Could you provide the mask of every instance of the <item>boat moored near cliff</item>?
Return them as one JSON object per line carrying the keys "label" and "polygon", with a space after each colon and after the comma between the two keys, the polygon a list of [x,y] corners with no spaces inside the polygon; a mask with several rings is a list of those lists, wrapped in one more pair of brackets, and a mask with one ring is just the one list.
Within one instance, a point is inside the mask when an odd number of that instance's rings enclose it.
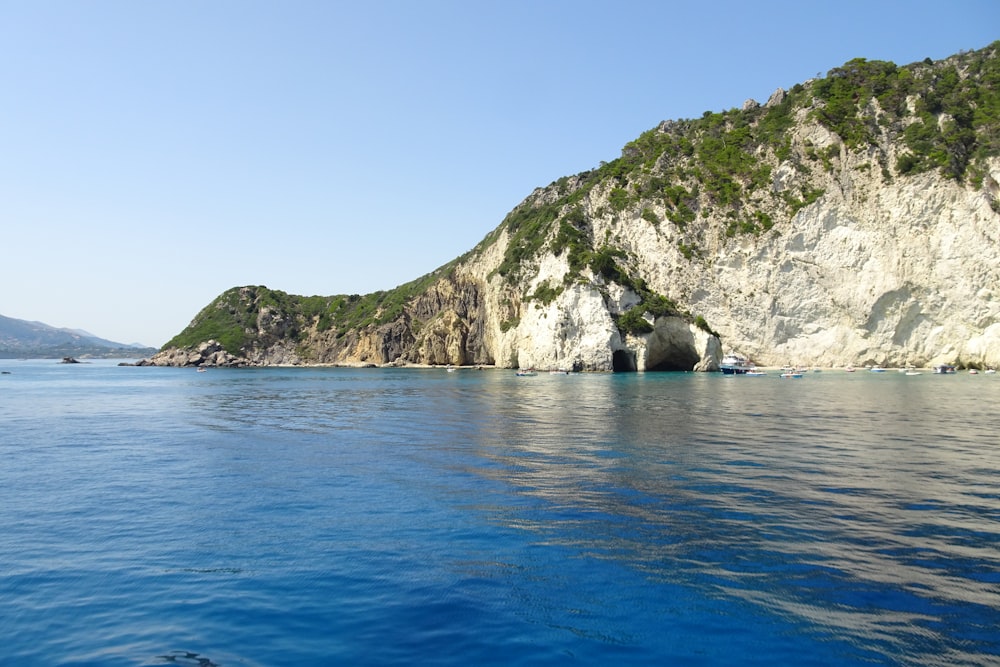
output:
{"label": "boat moored near cliff", "polygon": [[756,368],[747,358],[737,353],[731,352],[723,357],[720,364],[720,369],[725,375],[746,374],[748,370]]}

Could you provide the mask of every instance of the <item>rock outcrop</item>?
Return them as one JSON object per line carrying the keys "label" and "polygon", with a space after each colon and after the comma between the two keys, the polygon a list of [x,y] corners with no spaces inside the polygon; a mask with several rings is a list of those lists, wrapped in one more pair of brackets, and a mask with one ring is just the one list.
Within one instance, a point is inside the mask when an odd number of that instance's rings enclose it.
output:
{"label": "rock outcrop", "polygon": [[766,365],[930,365],[946,362],[978,367],[1000,365],[1000,102],[994,81],[999,78],[998,45],[942,61],[908,66],[852,61],[825,78],[775,92],[768,101],[693,121],[666,121],[626,146],[618,160],[536,190],[469,254],[405,286],[367,296],[296,297],[262,287],[233,288],[215,301],[148,363],[159,365],[378,364],[466,364],[607,371],[715,370],[725,346]]}
{"label": "rock outcrop", "polygon": [[210,340],[196,346],[192,349],[169,348],[158,353],[148,360],[142,360],[133,364],[137,366],[222,367],[237,367],[254,365],[250,359],[235,356],[225,350],[219,342],[214,340]]}

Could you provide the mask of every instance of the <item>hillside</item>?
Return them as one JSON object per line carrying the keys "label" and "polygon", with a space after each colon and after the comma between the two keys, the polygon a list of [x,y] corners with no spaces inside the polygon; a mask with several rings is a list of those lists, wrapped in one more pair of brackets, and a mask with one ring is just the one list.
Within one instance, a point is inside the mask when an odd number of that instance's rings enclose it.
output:
{"label": "hillside", "polygon": [[665,121],[625,146],[619,158],[534,191],[469,253],[427,275],[395,289],[366,295],[296,296],[258,286],[232,288],[212,302],[150,362],[156,364],[409,363],[555,367],[588,370],[706,370],[715,367],[722,350],[738,350],[760,363],[924,365],[946,361],[971,366],[1000,365],[1000,261],[1000,53],[999,41],[981,50],[905,65],[855,59],[817,78],[774,93],[764,105],[748,100],[740,108],[686,120]]}
{"label": "hillside", "polygon": [[56,358],[71,357],[132,358],[148,355],[156,350],[146,347],[123,344],[104,339],[79,330],[53,327],[42,323],[11,318],[0,315],[0,358]]}

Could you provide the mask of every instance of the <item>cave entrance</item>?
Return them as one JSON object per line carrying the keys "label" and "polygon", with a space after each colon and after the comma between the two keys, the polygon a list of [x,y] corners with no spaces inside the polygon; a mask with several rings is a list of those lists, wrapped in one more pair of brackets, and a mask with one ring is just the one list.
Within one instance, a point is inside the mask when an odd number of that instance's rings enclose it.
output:
{"label": "cave entrance", "polygon": [[647,368],[647,372],[691,372],[701,359],[693,348],[674,347],[668,350],[663,351],[654,359],[650,359]]}
{"label": "cave entrance", "polygon": [[636,360],[635,353],[623,350],[617,350],[613,352],[612,361],[612,366],[613,372],[636,372]]}
{"label": "cave entrance", "polygon": [[663,361],[646,369],[649,372],[688,372],[692,371],[699,360],[695,359],[692,361],[686,359],[670,358]]}
{"label": "cave entrance", "polygon": [[684,327],[671,327],[664,326],[661,334],[650,338],[645,366],[647,372],[691,372],[702,359],[689,328],[685,325]]}

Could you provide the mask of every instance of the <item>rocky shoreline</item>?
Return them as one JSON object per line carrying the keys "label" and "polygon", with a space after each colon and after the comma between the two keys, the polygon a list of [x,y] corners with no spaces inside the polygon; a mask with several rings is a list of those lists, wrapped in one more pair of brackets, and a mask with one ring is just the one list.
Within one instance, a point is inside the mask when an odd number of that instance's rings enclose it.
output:
{"label": "rocky shoreline", "polygon": [[[382,364],[366,362],[305,363],[298,360],[290,361],[253,361],[233,355],[225,350],[218,341],[210,340],[190,350],[168,348],[147,359],[142,359],[132,363],[122,362],[118,366],[157,367],[183,367],[252,368],[275,367],[356,368],[436,368],[440,365],[412,363],[399,360]],[[478,364],[472,367],[484,369],[496,367],[492,365]]]}
{"label": "rocky shoreline", "polygon": [[[442,368],[471,370],[495,370],[512,368],[490,364],[469,364],[463,365],[418,363],[397,359],[393,361],[379,364],[363,361],[307,363],[299,360],[291,361],[253,361],[228,353],[217,340],[209,340],[190,350],[171,348],[163,350],[147,359],[141,359],[135,362],[121,362],[118,366],[153,367],[205,368],[396,368],[429,369]],[[879,366],[843,364],[835,366],[806,366],[797,368],[798,372],[810,373],[831,372],[865,372],[877,368],[883,371],[903,371],[909,369],[925,372],[932,372],[931,366],[912,367]],[[711,358],[693,371],[698,372],[720,371],[717,359]],[[788,366],[758,365],[756,369],[770,374],[788,370]],[[993,368],[983,365],[960,365],[957,370],[987,370]],[[553,367],[537,369],[541,372],[555,371],[566,372],[570,371]],[[59,363],[81,363],[74,359],[68,358]],[[582,372],[579,368],[571,372]]]}

